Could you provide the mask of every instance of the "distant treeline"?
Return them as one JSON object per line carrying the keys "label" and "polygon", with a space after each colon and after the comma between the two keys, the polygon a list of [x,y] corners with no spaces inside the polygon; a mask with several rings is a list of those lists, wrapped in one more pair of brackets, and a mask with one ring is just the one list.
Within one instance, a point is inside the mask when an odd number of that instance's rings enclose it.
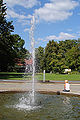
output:
{"label": "distant treeline", "polygon": [[73,71],[79,71],[80,73],[80,38],[77,40],[68,40],[56,42],[53,40],[48,42],[45,48],[44,50],[44,48],[40,46],[39,48],[36,48],[36,66],[37,72],[42,72],[45,68],[46,72],[50,72],[54,73],[58,72],[59,73],[63,73],[64,69],[70,68]]}

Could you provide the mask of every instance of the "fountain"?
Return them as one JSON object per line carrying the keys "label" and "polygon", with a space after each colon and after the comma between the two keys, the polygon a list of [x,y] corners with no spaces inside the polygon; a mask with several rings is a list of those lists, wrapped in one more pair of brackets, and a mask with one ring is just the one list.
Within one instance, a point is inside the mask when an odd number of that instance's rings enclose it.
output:
{"label": "fountain", "polygon": [[[35,104],[35,44],[34,35],[34,31],[35,17],[33,16],[31,20],[31,26],[30,31],[29,35],[30,33],[31,47],[31,51],[32,49],[31,54],[31,58],[29,59],[32,59],[32,71],[31,69],[32,73],[32,80],[30,86],[31,84],[30,88],[31,86],[31,90],[29,90],[29,92],[25,94],[28,94],[24,96],[23,94],[22,97],[19,98],[19,102],[20,103],[16,104],[15,108],[24,109],[24,108],[30,110],[30,109],[34,109],[36,107]],[[24,77],[24,79],[26,75],[27,65],[25,69]]]}
{"label": "fountain", "polygon": [[[32,65],[32,79],[31,84],[28,85],[32,85],[31,90],[27,93],[26,91],[26,93],[21,95],[21,97],[20,95],[17,103],[12,105],[8,105],[8,109],[10,107],[15,108],[19,110],[23,110],[21,109],[25,110],[24,109],[28,110],[32,110],[36,108],[36,109],[40,107],[35,101],[35,96],[36,98],[35,94],[36,96],[35,89],[35,47],[34,32],[34,28],[35,18],[33,15],[31,22],[30,34],[31,44],[31,51],[32,49],[31,53]],[[25,69],[24,77],[24,79],[26,75],[27,65]]]}
{"label": "fountain", "polygon": [[[3,93],[5,94],[0,94],[0,120],[76,120],[74,119],[79,120],[80,118],[80,98],[78,97],[72,97],[68,96],[70,97],[59,95],[60,96],[56,95],[42,94],[37,94],[37,98],[38,98],[36,102],[37,102],[37,105],[35,106],[28,105],[29,101],[28,100],[28,94],[24,93],[18,93],[12,94],[14,93],[7,94]],[[39,102],[37,101],[41,101],[41,105]],[[24,102],[25,100],[25,104]]]}
{"label": "fountain", "polygon": [[[34,32],[34,27],[35,19],[33,15],[31,22],[30,36],[31,38],[32,56],[32,62],[33,60],[32,66],[33,70],[32,75],[32,88],[30,92],[28,93],[11,93],[5,94],[7,93],[2,94],[1,92],[0,97],[0,120],[53,120],[51,119],[56,120],[71,120],[80,119],[80,98],[78,97],[69,97],[61,95],[60,96],[56,95],[44,94],[39,94],[39,93],[35,95],[35,77],[34,79],[35,73],[35,49]],[[43,79],[45,82],[45,69],[44,72],[44,79]],[[36,97],[37,99],[34,98]]]}
{"label": "fountain", "polygon": [[31,22],[31,26],[30,33],[31,41],[32,55],[32,62],[33,60],[32,67],[32,96],[31,94],[32,98],[32,103],[33,105],[35,101],[34,96],[35,98],[35,89],[34,84],[35,80],[34,82],[35,70],[35,46],[34,33],[34,29],[35,17],[33,15]]}

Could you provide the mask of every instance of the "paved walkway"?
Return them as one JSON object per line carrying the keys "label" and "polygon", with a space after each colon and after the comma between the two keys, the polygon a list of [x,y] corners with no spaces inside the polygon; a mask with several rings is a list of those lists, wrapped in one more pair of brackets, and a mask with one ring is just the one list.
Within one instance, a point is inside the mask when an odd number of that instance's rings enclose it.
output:
{"label": "paved walkway", "polygon": [[[65,92],[63,91],[64,87],[64,84],[63,83],[59,83],[55,82],[56,83],[52,82],[54,83],[50,82],[52,83],[48,82],[50,83],[41,83],[35,82],[35,90],[40,92],[47,93],[57,93],[57,91],[60,91],[60,94],[73,95],[80,96],[80,83],[76,83],[72,84],[71,82],[70,87],[71,91],[69,92]],[[0,81],[0,92],[7,92],[11,91],[15,92],[30,91],[32,88],[32,83],[28,81],[27,82],[23,81],[22,82],[20,81],[21,82],[17,81],[16,82],[8,81],[10,82],[3,80],[5,81]]]}

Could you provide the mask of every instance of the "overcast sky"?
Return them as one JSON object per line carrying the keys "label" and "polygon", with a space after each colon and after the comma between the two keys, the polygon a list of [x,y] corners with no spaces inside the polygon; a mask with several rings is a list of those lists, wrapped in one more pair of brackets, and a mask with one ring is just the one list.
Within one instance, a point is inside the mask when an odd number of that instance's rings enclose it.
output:
{"label": "overcast sky", "polygon": [[34,35],[36,45],[34,46],[38,47],[40,46],[45,47],[49,40],[53,40],[58,41],[68,39],[78,39],[80,36],[80,0],[4,0],[7,6],[7,20],[11,21],[12,19],[13,23],[14,27],[15,27],[14,34],[18,34],[22,37],[21,38],[25,40],[25,46],[29,51],[30,47],[29,33],[30,25],[30,21],[33,15],[35,15],[35,19],[36,19]]}

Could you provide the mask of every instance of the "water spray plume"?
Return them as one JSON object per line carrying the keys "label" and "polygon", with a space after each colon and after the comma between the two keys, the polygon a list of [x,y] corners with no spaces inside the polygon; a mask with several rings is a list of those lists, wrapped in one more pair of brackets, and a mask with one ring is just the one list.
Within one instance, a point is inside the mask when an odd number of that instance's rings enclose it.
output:
{"label": "water spray plume", "polygon": [[32,62],[33,60],[32,65],[32,103],[34,103],[35,99],[34,100],[35,93],[35,89],[34,84],[35,80],[34,82],[35,72],[35,46],[34,33],[34,27],[35,21],[35,17],[33,15],[31,22],[30,35],[31,42],[32,54]]}

